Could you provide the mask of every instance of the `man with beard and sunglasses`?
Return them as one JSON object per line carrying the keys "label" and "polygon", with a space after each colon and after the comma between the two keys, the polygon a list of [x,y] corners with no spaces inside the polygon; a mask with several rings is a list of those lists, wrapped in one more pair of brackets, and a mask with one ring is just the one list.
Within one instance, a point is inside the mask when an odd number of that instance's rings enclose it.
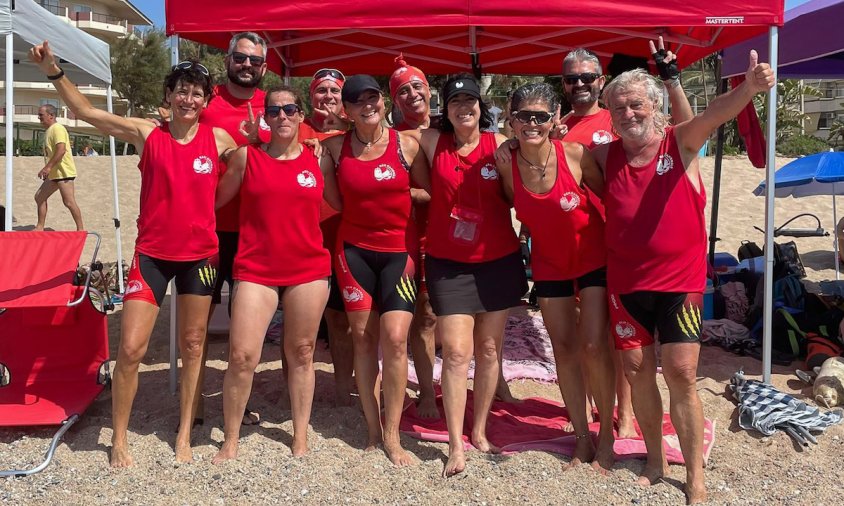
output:
{"label": "man with beard and sunglasses", "polygon": [[[246,126],[249,121],[263,114],[265,93],[258,87],[267,70],[266,59],[267,46],[263,38],[251,31],[234,34],[230,42],[228,51],[224,61],[227,75],[226,83],[215,86],[213,90],[214,97],[200,119],[200,123],[224,129],[240,145],[249,143]],[[239,239],[239,198],[235,197],[225,206],[216,211],[216,230],[219,241],[219,271],[212,299],[212,306],[209,315],[213,314],[216,305],[220,303],[223,283],[228,283],[230,293],[233,286],[232,270]],[[269,142],[270,136],[269,129],[261,119],[258,134],[261,142]],[[243,421],[250,425],[258,422],[258,415],[247,408]],[[200,420],[203,410],[201,404],[196,411]]]}

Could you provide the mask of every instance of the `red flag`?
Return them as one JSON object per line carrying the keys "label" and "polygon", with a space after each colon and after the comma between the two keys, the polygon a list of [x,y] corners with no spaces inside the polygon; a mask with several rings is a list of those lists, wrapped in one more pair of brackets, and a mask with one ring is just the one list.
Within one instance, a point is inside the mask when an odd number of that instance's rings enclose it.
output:
{"label": "red flag", "polygon": [[[747,152],[748,157],[754,167],[761,168],[766,168],[766,143],[755,108],[752,100],[737,116],[738,130],[744,142]],[[731,87],[734,89],[744,81],[744,76],[737,76],[730,78]]]}

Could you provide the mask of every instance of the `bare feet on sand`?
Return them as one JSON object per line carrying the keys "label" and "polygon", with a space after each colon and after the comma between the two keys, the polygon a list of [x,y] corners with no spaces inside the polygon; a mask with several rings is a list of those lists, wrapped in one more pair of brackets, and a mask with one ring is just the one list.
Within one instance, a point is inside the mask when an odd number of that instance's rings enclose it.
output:
{"label": "bare feet on sand", "polygon": [[566,471],[578,466],[583,463],[592,462],[595,457],[595,448],[591,438],[591,434],[587,434],[577,437],[575,449],[574,453],[570,462],[563,465],[563,470]]}
{"label": "bare feet on sand", "polygon": [[394,466],[399,467],[406,467],[414,464],[413,457],[401,447],[400,441],[397,435],[394,437],[386,437],[384,440],[384,450],[387,456]]}
{"label": "bare feet on sand", "polygon": [[292,446],[292,455],[295,457],[302,457],[308,452],[307,435],[299,436],[294,434]]}
{"label": "bare feet on sand", "polygon": [[445,479],[465,471],[465,454],[463,448],[457,449],[450,449],[448,459],[443,469],[442,475]]}
{"label": "bare feet on sand", "polygon": [[686,498],[686,504],[698,504],[706,502],[707,498],[707,493],[704,484],[696,485],[686,484],[684,491]]}
{"label": "bare feet on sand", "polygon": [[192,449],[190,445],[189,438],[188,436],[188,441],[182,441],[177,437],[175,448],[175,457],[177,462],[182,463],[189,463],[193,462]]}
{"label": "bare feet on sand", "polygon": [[663,477],[669,474],[669,467],[663,458],[659,462],[651,462],[650,460],[646,463],[645,467],[635,482],[642,486],[650,486],[662,480]]}
{"label": "bare feet on sand", "polygon": [[485,435],[477,434],[473,434],[471,440],[472,445],[477,449],[482,452],[492,454],[501,454],[501,449],[496,446],[491,444],[487,439]]}
{"label": "bare feet on sand", "polygon": [[437,406],[435,397],[428,395],[420,394],[416,404],[417,415],[421,418],[426,419],[439,419],[441,416]]}
{"label": "bare feet on sand", "polygon": [[236,441],[231,444],[227,439],[223,444],[218,453],[214,456],[212,460],[212,464],[216,465],[228,460],[232,460],[237,458],[238,452],[238,445]]}
{"label": "bare feet on sand", "polygon": [[599,440],[594,459],[592,462],[592,468],[597,472],[603,475],[607,474],[614,464],[615,460],[614,449],[613,451],[614,440],[611,436],[605,439],[607,440]]}
{"label": "bare feet on sand", "polygon": [[116,468],[125,468],[133,465],[133,460],[128,451],[128,444],[124,442],[120,443],[114,443],[113,441],[110,460],[111,467]]}

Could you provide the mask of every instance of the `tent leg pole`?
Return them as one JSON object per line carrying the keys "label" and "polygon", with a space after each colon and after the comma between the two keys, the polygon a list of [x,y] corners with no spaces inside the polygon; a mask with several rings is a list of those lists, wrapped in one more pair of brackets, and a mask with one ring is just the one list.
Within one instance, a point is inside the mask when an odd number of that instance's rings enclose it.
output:
{"label": "tent leg pole", "polygon": [[[118,186],[117,163],[115,149],[116,149],[114,136],[109,136],[109,142],[112,171],[113,195],[113,208],[114,216],[113,220],[115,229],[116,243],[118,282],[119,293],[124,293],[123,264],[123,257],[120,224],[119,197]],[[113,113],[113,105],[112,88],[109,84],[107,90],[107,106],[108,112]]]}
{"label": "tent leg pole", "polygon": [[4,230],[8,231],[12,231],[13,211],[13,184],[14,182],[13,173],[14,142],[13,138],[14,116],[14,59],[12,56],[14,53],[14,35],[10,33],[5,36],[5,47],[6,51],[5,66],[5,143],[5,217]]}
{"label": "tent leg pole", "polygon": [[833,183],[833,216],[834,232],[833,236],[834,248],[835,257],[834,257],[836,277],[836,281],[840,280],[839,255],[839,248],[838,233],[839,235],[836,201],[835,187],[835,183]]}
{"label": "tent leg pole", "polygon": [[[175,281],[171,281],[170,328],[170,366],[169,383],[171,394],[176,395],[178,386],[178,365],[177,361],[178,355],[178,343],[176,335],[178,306],[177,301],[177,293]],[[171,64],[176,66],[179,62],[179,35],[173,35],[169,37],[169,43],[171,54]]]}
{"label": "tent leg pole", "polygon": [[[715,159],[714,164],[713,188],[710,223],[709,248],[709,263],[714,266],[716,243],[718,241],[717,232],[718,219],[723,155],[723,148],[725,140],[725,129],[723,124],[717,130]],[[726,79],[721,79],[718,90],[718,95],[725,93],[727,83]]]}
{"label": "tent leg pole", "polygon": [[[767,108],[768,112],[767,131],[766,175],[765,249],[764,296],[763,331],[763,382],[771,383],[772,321],[773,296],[774,238],[774,211],[775,188],[776,142],[777,87],[773,86],[767,94]],[[770,26],[769,31],[769,49],[770,65],[776,74],[778,62],[778,30],[777,26]]]}

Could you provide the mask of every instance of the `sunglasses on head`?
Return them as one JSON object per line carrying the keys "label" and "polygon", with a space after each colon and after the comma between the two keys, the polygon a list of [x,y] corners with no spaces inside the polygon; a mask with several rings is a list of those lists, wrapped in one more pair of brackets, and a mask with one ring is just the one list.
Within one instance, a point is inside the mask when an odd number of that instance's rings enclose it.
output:
{"label": "sunglasses on head", "polygon": [[183,61],[172,67],[171,71],[178,69],[183,70],[195,69],[205,76],[210,76],[208,69],[203,65],[197,62],[187,61]]}
{"label": "sunglasses on head", "polygon": [[315,72],[313,76],[313,80],[321,79],[326,77],[330,77],[334,79],[345,81],[346,79],[343,73],[336,69],[328,68],[324,68]]}
{"label": "sunglasses on head", "polygon": [[232,52],[230,55],[233,61],[237,64],[243,64],[248,59],[252,66],[259,66],[263,64],[266,58],[256,55],[247,55],[243,53],[239,52]]}
{"label": "sunglasses on head", "polygon": [[579,80],[584,84],[591,84],[599,78],[601,74],[595,73],[582,73],[580,74],[571,74],[563,76],[563,80],[566,84],[571,85],[575,85]]}
{"label": "sunglasses on head", "polygon": [[295,104],[287,104],[282,106],[275,105],[273,106],[269,106],[265,108],[265,116],[269,118],[275,118],[279,116],[282,111],[287,118],[299,112],[300,108]]}
{"label": "sunglasses on head", "polygon": [[544,111],[534,111],[522,110],[511,113],[511,117],[523,124],[529,124],[532,120],[535,124],[540,125],[547,123],[553,118],[554,114]]}

